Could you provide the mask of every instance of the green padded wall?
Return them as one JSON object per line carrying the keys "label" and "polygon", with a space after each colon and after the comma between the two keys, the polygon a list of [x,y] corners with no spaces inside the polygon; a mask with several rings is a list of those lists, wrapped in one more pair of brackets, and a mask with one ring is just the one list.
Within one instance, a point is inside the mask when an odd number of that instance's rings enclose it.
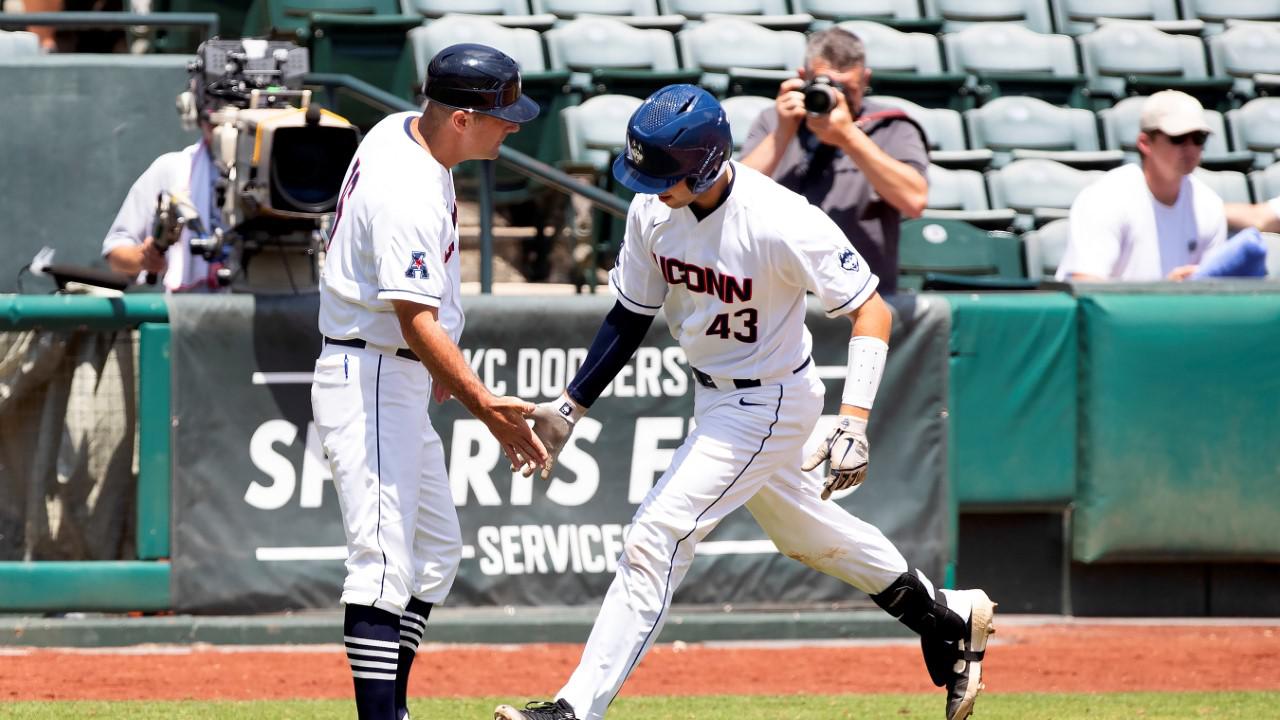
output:
{"label": "green padded wall", "polygon": [[[187,56],[82,55],[0,59],[0,88],[5,88],[0,106],[0,153],[4,169],[0,174],[0,248],[0,293],[16,291],[15,277],[43,245],[56,249],[55,263],[105,266],[100,259],[101,242],[133,182],[158,155],[190,145],[198,135],[182,131],[174,105],[176,95],[185,87]],[[51,282],[25,281],[27,292],[52,290]]]}
{"label": "green padded wall", "polygon": [[1081,334],[1079,491],[1074,519],[1074,558],[1083,562],[1137,559],[1243,559],[1280,556],[1280,294],[1164,295],[1087,294],[1080,297]]}
{"label": "green padded wall", "polygon": [[952,309],[949,409],[950,413],[949,472],[957,501],[963,505],[1039,506],[1065,507],[1074,495],[1076,482],[1075,423],[1077,354],[1076,301],[1062,293],[946,294]]}

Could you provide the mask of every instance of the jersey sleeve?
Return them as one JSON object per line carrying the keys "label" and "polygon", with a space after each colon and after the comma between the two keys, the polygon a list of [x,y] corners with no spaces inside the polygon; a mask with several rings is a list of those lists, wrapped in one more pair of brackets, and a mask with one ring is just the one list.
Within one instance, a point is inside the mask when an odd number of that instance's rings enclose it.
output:
{"label": "jersey sleeve", "polygon": [[613,268],[610,273],[610,282],[619,302],[627,309],[633,312],[650,316],[656,315],[667,295],[668,287],[653,255],[648,249],[649,244],[641,229],[648,220],[641,211],[646,197],[639,194],[633,201],[627,218],[624,239]]}
{"label": "jersey sleeve", "polygon": [[1121,220],[1112,209],[1113,202],[1104,196],[1106,191],[1099,185],[1084,188],[1073,203],[1069,213],[1069,235],[1068,244],[1055,276],[1060,281],[1070,280],[1074,273],[1105,278],[1110,278],[1121,251],[1123,229]]}
{"label": "jersey sleeve", "polygon": [[775,241],[776,252],[771,253],[784,279],[813,293],[820,301],[827,317],[836,317],[850,313],[862,305],[875,293],[879,280],[836,224],[817,208],[805,205],[803,209],[789,215],[788,230]]}
{"label": "jersey sleeve", "polygon": [[446,222],[451,222],[439,208],[408,205],[402,203],[389,205],[371,218],[371,233],[378,287],[378,300],[404,300],[434,307],[440,306],[449,282],[444,265],[442,241]]}

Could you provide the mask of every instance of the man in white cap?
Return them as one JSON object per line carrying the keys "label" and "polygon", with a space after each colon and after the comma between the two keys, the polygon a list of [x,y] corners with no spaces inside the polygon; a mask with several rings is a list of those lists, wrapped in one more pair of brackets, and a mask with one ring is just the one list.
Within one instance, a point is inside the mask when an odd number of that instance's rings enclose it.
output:
{"label": "man in white cap", "polygon": [[1059,280],[1093,281],[1110,280],[1143,281],[1182,280],[1192,275],[1207,250],[1225,241],[1227,231],[1223,200],[1205,183],[1191,174],[1199,164],[1210,129],[1198,100],[1180,91],[1166,90],[1151,95],[1142,107],[1137,147],[1142,157],[1141,165],[1127,165],[1110,171],[1079,194],[1070,210],[1070,242],[1056,273]]}

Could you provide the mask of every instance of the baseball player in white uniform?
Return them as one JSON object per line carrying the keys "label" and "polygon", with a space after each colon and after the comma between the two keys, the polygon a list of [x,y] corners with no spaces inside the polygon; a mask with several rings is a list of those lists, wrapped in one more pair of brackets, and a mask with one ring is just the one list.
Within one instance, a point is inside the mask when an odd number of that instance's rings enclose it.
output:
{"label": "baseball player in white uniform", "polygon": [[[968,718],[981,685],[981,664],[995,606],[981,590],[936,590],[922,573],[913,569],[879,530],[828,501],[830,492],[856,486],[865,476],[868,459],[866,425],[886,359],[892,313],[876,292],[878,281],[833,222],[804,199],[745,166],[730,161],[731,135],[720,103],[695,85],[672,85],[650,96],[630,119],[626,151],[613,166],[616,179],[638,193],[630,208],[624,242],[610,280],[618,301],[604,321],[584,363],[563,396],[534,410],[534,429],[551,453],[543,477],[580,418],[637,348],[660,307],[695,371],[695,427],[634,516],[616,572],[577,668],[553,701],[496,708],[498,720],[599,720],[661,630],[673,592],[691,564],[696,544],[735,508],[745,505],[781,551],[860,589],[921,636],[930,676],[948,689],[947,720]],[[806,291],[812,291],[832,317],[847,316],[853,325],[839,422],[814,454],[804,460],[801,452],[822,411],[825,389],[810,360],[812,339],[805,325]],[[825,483],[806,472],[829,460]]]}
{"label": "baseball player in white uniform", "polygon": [[545,451],[524,419],[534,406],[515,397],[494,397],[470,369],[456,344],[463,328],[456,204],[451,168],[465,159],[494,159],[504,138],[538,113],[537,105],[521,94],[519,68],[509,56],[483,45],[462,44],[443,49],[429,64],[424,90],[429,102],[422,113],[398,113],[381,120],[365,137],[346,173],[321,279],[319,325],[325,343],[315,366],[312,396],[314,420],[333,472],[347,540],[344,640],[353,676],[358,717],[362,720],[405,720],[408,674],[432,606],[445,599],[454,581],[461,555],[461,537],[440,441],[427,416],[430,396],[442,402],[452,394],[492,431],[513,463],[544,463]]}

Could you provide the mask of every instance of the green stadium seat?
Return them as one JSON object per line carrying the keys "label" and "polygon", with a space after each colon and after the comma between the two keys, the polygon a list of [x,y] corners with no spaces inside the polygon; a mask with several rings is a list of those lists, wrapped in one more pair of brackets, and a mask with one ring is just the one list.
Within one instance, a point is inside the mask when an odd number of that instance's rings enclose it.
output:
{"label": "green stadium seat", "polygon": [[[994,153],[993,167],[1002,167],[1012,160],[1017,150],[1053,151],[1056,160],[1071,165],[1078,160],[1084,163],[1098,162],[1100,146],[1094,113],[1088,110],[1059,107],[1033,97],[1008,96],[995,99],[981,107],[965,113],[970,147],[991,149]],[[1109,166],[1115,166],[1123,162],[1123,155],[1117,152],[1110,156]]]}
{"label": "green stadium seat", "polygon": [[[317,13],[310,17],[311,49],[311,67],[314,72],[348,74],[405,99],[413,99],[419,85],[414,66],[412,50],[407,40],[407,33],[421,23],[421,17],[398,15],[369,16]],[[340,101],[338,112],[365,129],[378,121],[383,113],[352,101]]]}
{"label": "green stadium seat", "polygon": [[493,15],[498,16],[526,16],[530,14],[528,0],[402,0],[402,12],[406,14],[418,14],[430,18],[438,18],[448,14]]}
{"label": "green stadium seat", "polygon": [[571,71],[574,87],[591,94],[628,94],[643,98],[665,85],[680,82],[696,82],[699,74],[679,68],[674,37],[666,31],[632,27],[616,19],[604,17],[583,17],[547,31],[543,36],[547,44],[549,64],[554,69]]}
{"label": "green stadium seat", "polygon": [[1054,104],[1086,108],[1085,88],[1086,82],[1077,62],[1074,43],[1068,36],[1038,33],[1014,23],[981,23],[944,36],[943,41],[950,71],[973,75],[972,85],[980,101],[1005,95],[1019,95],[1036,97]]}
{"label": "green stadium seat", "polygon": [[988,149],[970,149],[965,133],[962,116],[959,112],[945,108],[926,108],[905,99],[889,96],[875,95],[866,98],[870,101],[890,106],[904,111],[924,128],[929,148],[931,162],[945,168],[960,168],[985,171],[992,164],[993,152]]}
{"label": "green stadium seat", "polygon": [[1125,19],[1139,21],[1170,22],[1179,20],[1178,0],[1051,0],[1055,25],[1058,32],[1074,36],[1084,34],[1097,28],[1099,19],[1104,18]]}
{"label": "green stadium seat", "polygon": [[1261,169],[1271,165],[1276,159],[1275,151],[1280,148],[1280,98],[1270,97],[1262,97],[1250,101],[1240,108],[1227,112],[1227,118],[1230,125],[1233,146],[1240,150],[1246,150],[1254,153],[1256,168]]}
{"label": "green stadium seat", "polygon": [[855,20],[840,22],[839,26],[852,32],[862,40],[866,49],[867,65],[872,71],[872,90],[877,94],[899,97],[930,108],[947,108],[963,110],[973,106],[973,95],[965,85],[967,77],[963,74],[945,72],[938,40],[934,35],[918,32],[902,32],[877,21]]}
{"label": "green stadium seat", "polygon": [[774,97],[740,95],[727,98],[721,102],[730,125],[733,141],[735,158],[739,156],[742,147],[752,126],[761,113],[774,107],[775,103]]}
{"label": "green stadium seat", "polygon": [[[613,183],[611,169],[613,158],[625,148],[627,123],[642,101],[638,98],[625,95],[600,95],[585,100],[582,104],[564,109],[561,115],[567,153],[564,169],[569,172],[590,174],[595,184],[627,200],[633,197],[631,193]],[[593,250],[596,256],[593,267],[599,265],[602,258],[613,258],[624,237],[625,222],[599,210],[592,212]]]}
{"label": "green stadium seat", "polygon": [[[239,38],[263,34],[264,29],[259,27],[245,28],[250,18],[250,3],[243,0],[157,0],[152,3],[152,12],[197,13],[216,13],[219,17],[219,35],[224,38]],[[200,31],[187,28],[155,28],[153,32],[152,47],[154,51],[173,53],[193,53],[203,39]]]}
{"label": "green stadium seat", "polygon": [[659,15],[657,0],[530,0],[532,12],[536,14],[549,13],[563,19],[571,19],[581,15],[653,16]]}
{"label": "green stadium seat", "polygon": [[998,170],[990,171],[987,175],[992,207],[998,209],[1007,208],[1017,211],[1016,227],[1027,230],[1059,217],[1064,217],[1081,190],[1098,179],[1103,173],[1099,170],[1078,170],[1056,161],[1043,159],[1019,159]]}
{"label": "green stadium seat", "polygon": [[313,16],[318,13],[356,17],[379,16],[395,16],[401,13],[400,0],[255,0],[245,27],[259,29],[261,34],[305,44],[309,37],[309,25]]}
{"label": "green stadium seat", "polygon": [[944,21],[943,32],[954,32],[979,23],[1017,23],[1037,33],[1053,33],[1052,17],[1047,0],[923,0],[926,15],[941,17]]}
{"label": "green stadium seat", "polygon": [[1049,280],[1053,279],[1069,242],[1070,234],[1069,219],[1059,219],[1051,222],[1038,229],[1023,234],[1022,238],[1029,277]]}
{"label": "green stadium seat", "polygon": [[932,280],[942,280],[951,286],[973,283],[975,288],[995,285],[986,281],[1013,281],[1011,287],[1027,287],[1020,240],[1011,233],[985,231],[959,220],[935,218],[917,218],[902,223],[899,245],[899,286],[929,289]]}
{"label": "green stadium seat", "polygon": [[1210,35],[1222,32],[1231,23],[1241,21],[1268,22],[1280,21],[1280,4],[1272,0],[1182,0],[1185,16],[1202,20],[1205,24],[1205,34]]}
{"label": "green stadium seat", "polygon": [[1275,163],[1263,170],[1251,172],[1249,176],[1253,195],[1257,202],[1265,202],[1280,196],[1280,163]]}
{"label": "green stadium seat", "polygon": [[959,220],[987,230],[1010,230],[1017,215],[1013,210],[995,210],[991,209],[983,176],[979,171],[966,169],[952,170],[931,164],[928,169],[929,192],[928,205],[924,213],[925,218]]}
{"label": "green stadium seat", "polygon": [[786,15],[789,11],[786,0],[658,0],[661,14],[679,14],[695,20],[701,20],[707,13],[738,15]]}
{"label": "green stadium seat", "polygon": [[1244,173],[1236,171],[1212,171],[1201,168],[1197,168],[1194,172],[1195,176],[1199,178],[1207,184],[1227,203],[1241,203],[1248,204],[1254,202],[1248,178]]}
{"label": "green stadium seat", "polygon": [[[724,95],[728,92],[730,70],[739,68],[793,73],[803,66],[806,40],[804,33],[781,30],[771,30],[739,18],[717,18],[677,33],[683,68],[702,72],[701,84],[713,93]],[[743,94],[776,95],[778,83],[774,82],[771,90],[763,91],[757,87],[744,90]]]}
{"label": "green stadium seat", "polygon": [[[1136,145],[1137,137],[1140,131],[1139,120],[1142,106],[1147,98],[1136,96],[1123,99],[1113,107],[1097,112],[1102,125],[1103,143],[1108,148],[1125,152],[1125,162],[1140,162]],[[1204,117],[1211,130],[1202,158],[1202,166],[1215,170],[1233,169],[1239,171],[1246,171],[1254,165],[1254,154],[1248,150],[1230,151],[1228,145],[1229,136],[1222,113],[1212,110],[1205,110]]]}
{"label": "green stadium seat", "polygon": [[1197,97],[1207,109],[1224,109],[1228,106],[1232,83],[1230,79],[1209,77],[1203,44],[1199,38],[1165,33],[1148,24],[1139,22],[1114,22],[1105,24],[1078,39],[1091,94],[1095,100],[1102,98],[1118,99],[1127,95],[1148,95],[1163,89],[1178,89]]}
{"label": "green stadium seat", "polygon": [[1233,91],[1238,97],[1251,98],[1258,94],[1253,77],[1258,74],[1280,74],[1280,23],[1240,23],[1206,39],[1214,77],[1229,78],[1233,81]]}
{"label": "green stadium seat", "polygon": [[883,24],[904,32],[938,33],[944,23],[940,17],[929,17],[922,15],[919,0],[792,0],[793,10],[797,13],[808,13],[816,19],[815,26],[852,20],[867,20]]}

